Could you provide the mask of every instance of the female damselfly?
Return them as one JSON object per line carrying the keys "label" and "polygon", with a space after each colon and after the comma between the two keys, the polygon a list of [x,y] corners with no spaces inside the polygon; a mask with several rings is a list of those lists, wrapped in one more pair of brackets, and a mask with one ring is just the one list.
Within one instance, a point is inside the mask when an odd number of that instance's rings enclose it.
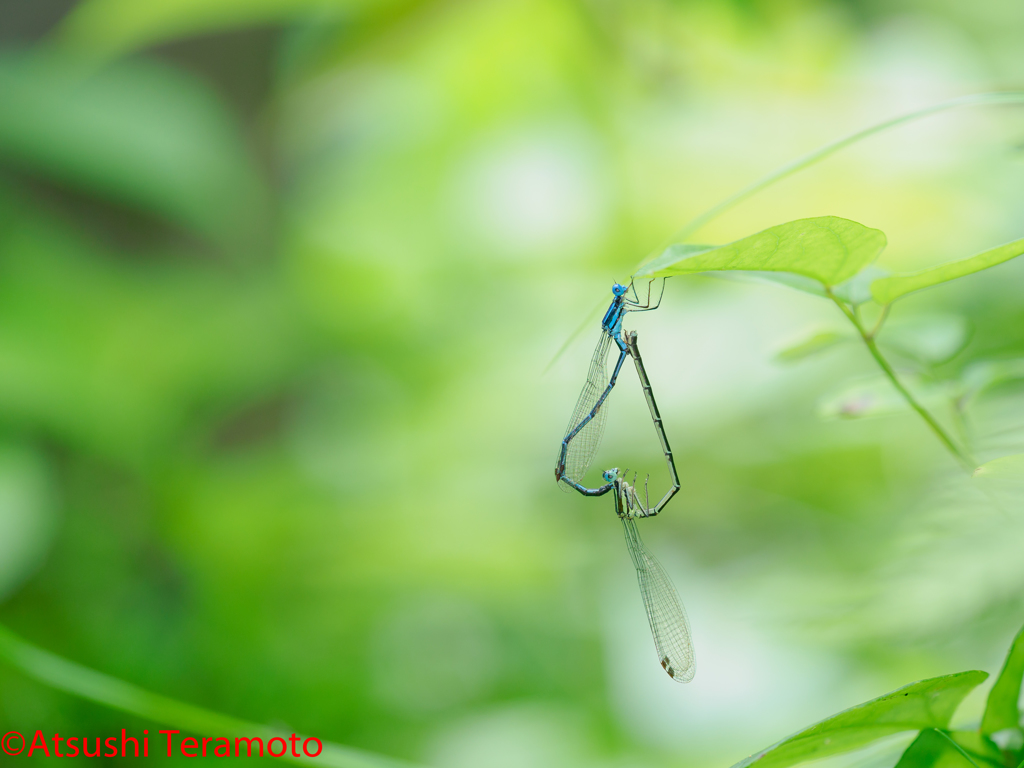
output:
{"label": "female damselfly", "polygon": [[654,508],[645,507],[640,501],[635,488],[618,475],[617,468],[604,472],[604,479],[613,486],[616,512],[622,523],[628,550],[636,571],[639,586],[660,663],[670,677],[677,682],[684,683],[691,681],[695,673],[695,657],[688,618],[681,601],[666,571],[645,546],[637,530],[636,519],[656,515],[663,503]]}

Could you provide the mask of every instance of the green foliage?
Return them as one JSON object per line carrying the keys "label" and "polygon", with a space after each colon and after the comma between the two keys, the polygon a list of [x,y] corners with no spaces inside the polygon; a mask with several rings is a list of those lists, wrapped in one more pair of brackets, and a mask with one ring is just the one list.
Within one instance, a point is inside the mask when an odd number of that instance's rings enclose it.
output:
{"label": "green foliage", "polygon": [[[853,221],[833,216],[793,220],[723,246],[673,244],[638,270],[634,278],[655,278],[703,272],[776,283],[832,300],[856,329],[887,381],[853,381],[819,405],[819,414],[826,417],[857,417],[899,412],[904,405],[916,411],[963,468],[972,473],[978,465],[967,446],[962,445],[928,408],[948,401],[958,415],[977,391],[1015,373],[1019,367],[1009,363],[978,364],[963,382],[935,381],[934,368],[954,358],[970,341],[969,325],[963,318],[952,316],[919,317],[912,321],[893,324],[881,335],[892,301],[917,290],[957,279],[1010,260],[1024,252],[1024,238],[962,260],[909,275],[892,276],[872,264],[886,245],[885,234]],[[798,361],[839,343],[840,334],[820,334],[777,355],[780,362]],[[915,395],[883,353],[883,348],[913,363],[918,368],[905,380],[917,380]],[[862,308],[873,303],[877,318],[872,329],[862,321]],[[981,474],[990,474],[1005,469],[999,465]]]}
{"label": "green foliage", "polygon": [[[265,740],[290,733],[224,715],[158,695],[69,661],[25,642],[4,627],[0,625],[0,658],[26,674],[51,687],[102,705],[198,735],[232,738],[236,736],[259,737]],[[324,742],[322,754],[314,758],[285,756],[277,759],[290,763],[338,768],[407,768],[411,765],[339,745]]]}
{"label": "green foliage", "polygon": [[263,183],[243,147],[239,132],[230,115],[204,85],[180,72],[151,62],[123,62],[98,68],[65,53],[43,51],[0,55],[0,157],[14,166],[121,204],[154,213],[188,229],[228,242],[249,242],[247,230],[258,226],[264,200]]}
{"label": "green foliage", "polygon": [[1024,628],[1022,628],[1011,647],[1001,672],[990,692],[981,724],[981,732],[986,735],[991,735],[997,732],[1012,729],[1019,731],[1021,727],[1021,714],[1018,710],[1024,672]]}
{"label": "green foliage", "polygon": [[[964,259],[906,275],[890,275],[872,265],[887,244],[884,233],[847,219],[829,216],[789,221],[724,246],[674,244],[637,270],[633,277],[650,278],[715,271],[740,271],[822,296],[831,294],[853,307],[873,299],[881,305],[888,304],[912,292],[967,276],[1008,261],[1024,253],[1024,238],[1011,242]],[[786,273],[775,277],[770,273]]]}
{"label": "green foliage", "polygon": [[995,742],[986,735],[977,730],[955,730],[941,733],[949,738],[961,756],[965,756],[976,764],[987,764],[1003,766],[1008,762],[1007,757]]}
{"label": "green foliage", "polygon": [[901,756],[895,768],[965,768],[978,765],[945,733],[931,727],[922,731]]}
{"label": "green foliage", "polygon": [[1024,493],[1024,452],[1002,456],[981,464],[972,473],[972,479],[977,488],[1001,508],[1007,511],[1017,509],[1019,505],[1019,499]]}
{"label": "green foliage", "polygon": [[883,332],[878,335],[878,342],[881,347],[925,366],[938,365],[951,359],[964,349],[971,337],[970,329],[964,317],[948,314],[922,314],[915,317],[887,323]]}
{"label": "green foliage", "polygon": [[1024,379],[1024,358],[1014,358],[1012,359],[988,360],[976,361],[965,367],[960,380],[964,396],[973,398],[988,388],[1016,380]]}
{"label": "green foliage", "polygon": [[157,0],[145,3],[135,3],[130,0],[89,0],[81,4],[66,18],[61,31],[61,39],[69,46],[106,55],[121,54],[176,36],[206,32],[232,27],[244,27],[298,19],[317,13],[322,19],[325,12],[338,17],[369,5],[365,0],[242,0]]}
{"label": "green foliage", "polygon": [[1022,238],[961,260],[948,263],[906,275],[896,275],[880,279],[871,283],[871,291],[875,300],[881,304],[888,304],[910,293],[973,274],[1005,262],[1024,253],[1024,238]]}
{"label": "green foliage", "polygon": [[[753,766],[778,768],[854,750],[893,733],[920,730],[919,736],[905,749],[896,768],[952,768],[985,765],[1001,768],[1014,768],[1024,756],[1024,742],[1021,738],[1019,702],[1024,665],[1024,632],[1022,628],[1012,645],[1001,673],[990,692],[979,731],[948,730],[950,720],[966,695],[989,676],[983,671],[970,671],[917,682],[861,705],[849,709],[795,734],[737,764],[734,768]],[[1013,738],[1003,740],[1002,749],[990,737],[1001,732],[1013,732]]]}
{"label": "green foliage", "polygon": [[[650,705],[646,694],[610,708],[608,686],[626,685],[599,619],[591,535],[608,521],[569,514],[548,499],[535,437],[558,398],[532,389],[530,369],[553,329],[572,323],[583,275],[614,272],[625,255],[707,201],[708,191],[742,183],[764,160],[756,146],[725,163],[662,118],[690,99],[672,81],[712,82],[692,68],[708,58],[716,96],[689,106],[715,127],[751,124],[712,105],[740,103],[719,89],[741,62],[743,103],[752,84],[770,99],[773,79],[860,48],[843,15],[817,0],[753,19],[751,4],[472,3],[439,5],[355,0],[83,0],[42,46],[4,56],[0,126],[0,426],[12,456],[0,451],[0,559],[4,621],[65,654],[143,687],[129,686],[18,643],[0,670],[0,720],[19,726],[40,717],[82,733],[122,727],[127,711],[206,731],[242,722],[284,722],[337,740],[410,756],[447,748],[437,764],[487,765],[495,734],[508,733],[528,751],[541,742],[499,720],[510,707],[549,701],[602,730],[598,755],[524,754],[535,765],[645,764],[636,734],[657,724],[621,729],[614,724]],[[771,572],[789,597],[785,610],[805,610],[812,589],[832,630],[854,626],[837,652],[872,679],[899,674],[901,647],[943,648],[938,619],[897,630],[848,610],[836,580],[869,592],[871,562],[898,569],[893,520],[927,533],[898,503],[918,492],[914,472],[893,459],[907,444],[874,439],[864,427],[854,451],[819,445],[795,428],[815,393],[777,390],[766,413],[744,393],[706,411],[708,428],[679,454],[691,469],[692,514],[664,517],[665,532],[684,518],[704,569],[713,564],[725,614]],[[961,370],[919,337],[904,345],[893,324],[878,339],[918,395],[933,383],[944,397]],[[986,94],[947,102],[858,132],[779,170],[716,210],[867,136],[951,107],[1012,100],[1012,94]],[[871,264],[830,290],[846,309],[861,307],[869,335],[877,318],[869,285],[884,275]],[[853,211],[864,179],[842,170],[814,193],[813,210]],[[489,226],[507,240],[535,230],[524,210],[557,234],[576,221],[584,233],[502,255],[505,241],[480,239]],[[801,274],[756,270],[741,274],[830,298],[822,283]],[[973,314],[989,350],[1021,355],[1009,322],[996,334]],[[783,68],[764,68],[739,39],[788,56]],[[908,187],[890,175],[872,206],[891,206]],[[795,217],[811,207],[787,191],[771,204]],[[730,713],[705,731],[720,749],[737,716]],[[798,120],[788,141],[814,142],[818,121]],[[914,211],[937,211],[931,189],[907,201]],[[853,375],[839,353],[828,356],[826,376]],[[738,217],[718,243],[761,228]],[[598,215],[563,206],[594,191]],[[571,743],[550,717],[550,742]],[[741,334],[760,318],[737,313]],[[434,611],[437,595],[461,610]]]}
{"label": "green foliage", "polygon": [[994,479],[1013,478],[1024,474],[1024,454],[1013,454],[994,459],[979,466],[974,472],[974,477],[981,479]]}
{"label": "green foliage", "polygon": [[[141,468],[183,427],[189,409],[214,406],[228,393],[273,387],[308,354],[290,300],[276,292],[266,277],[228,275],[205,269],[200,281],[192,267],[167,263],[158,269],[145,265],[120,266],[95,246],[78,240],[36,210],[20,210],[0,231],[0,250],[22,254],[22,259],[0,260],[0,320],[6,330],[1,345],[3,375],[0,379],[0,406],[38,424],[68,444]],[[41,325],[34,321],[42,308],[48,321]],[[159,346],[146,340],[160,338]]]}
{"label": "green foliage", "polygon": [[976,485],[1002,507],[1017,508],[1017,500],[1024,492],[1024,452],[1000,457],[979,465],[971,474]]}
{"label": "green foliage", "polygon": [[946,728],[960,703],[967,694],[989,676],[983,671],[969,671],[916,682],[873,700],[851,708],[794,734],[737,764],[734,768],[753,766],[760,768],[781,768],[808,760],[821,758],[857,749],[875,740],[900,732],[930,728]]}
{"label": "green foliage", "polygon": [[886,244],[885,234],[850,220],[832,216],[826,216],[786,222],[724,246],[670,246],[659,256],[637,271],[637,277],[659,277],[722,270],[736,270],[792,273],[816,280],[828,288],[842,283],[876,260]]}

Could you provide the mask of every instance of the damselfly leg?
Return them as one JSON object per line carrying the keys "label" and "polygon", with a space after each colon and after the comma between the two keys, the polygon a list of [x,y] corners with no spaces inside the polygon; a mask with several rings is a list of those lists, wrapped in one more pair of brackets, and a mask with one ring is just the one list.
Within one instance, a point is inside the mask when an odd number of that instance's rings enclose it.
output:
{"label": "damselfly leg", "polygon": [[656,304],[651,305],[651,293],[654,280],[648,280],[646,301],[641,304],[633,281],[630,285],[634,298],[633,300],[626,299],[624,303],[628,305],[627,311],[650,311],[658,308],[664,295],[665,285],[666,278],[661,278],[661,287]]}

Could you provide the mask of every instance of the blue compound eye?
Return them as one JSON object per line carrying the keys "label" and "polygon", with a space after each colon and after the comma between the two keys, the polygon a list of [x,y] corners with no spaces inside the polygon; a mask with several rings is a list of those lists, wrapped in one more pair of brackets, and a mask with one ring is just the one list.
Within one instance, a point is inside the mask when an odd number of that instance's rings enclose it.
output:
{"label": "blue compound eye", "polygon": [[613,294],[616,296],[621,296],[625,294],[628,288],[622,284],[614,283],[613,286]]}
{"label": "blue compound eye", "polygon": [[617,469],[606,470],[603,474],[603,476],[606,482],[613,482],[617,477]]}

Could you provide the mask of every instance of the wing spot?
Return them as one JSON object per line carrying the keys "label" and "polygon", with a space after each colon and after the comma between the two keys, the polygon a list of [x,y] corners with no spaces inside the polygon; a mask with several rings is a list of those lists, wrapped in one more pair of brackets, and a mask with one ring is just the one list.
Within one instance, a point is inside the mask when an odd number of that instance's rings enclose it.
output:
{"label": "wing spot", "polygon": [[668,657],[663,657],[661,660],[661,664],[670,677],[675,678],[675,674],[673,668],[670,666]]}

